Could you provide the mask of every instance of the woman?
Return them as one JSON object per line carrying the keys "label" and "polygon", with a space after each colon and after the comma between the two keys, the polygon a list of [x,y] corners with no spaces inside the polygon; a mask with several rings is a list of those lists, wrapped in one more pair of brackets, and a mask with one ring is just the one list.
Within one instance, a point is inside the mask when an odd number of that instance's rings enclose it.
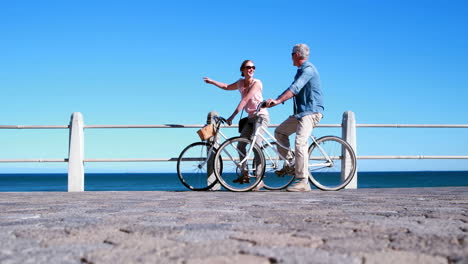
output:
{"label": "woman", "polygon": [[[212,84],[222,89],[231,91],[232,90],[239,90],[241,96],[241,100],[232,114],[227,120],[228,124],[231,125],[234,118],[243,108],[248,115],[248,124],[244,126],[241,132],[241,137],[250,138],[258,126],[262,126],[267,129],[269,122],[269,115],[267,109],[263,108],[255,115],[258,104],[263,101],[262,91],[263,87],[261,81],[253,77],[256,69],[253,61],[249,60],[245,60],[240,66],[241,76],[244,77],[233,83],[228,85],[228,84],[219,82],[203,76],[204,81],[209,84]],[[244,170],[242,178],[236,179],[237,182],[248,181],[248,172]],[[239,148],[245,155],[245,144],[239,144]],[[256,144],[261,144],[263,139],[257,138]],[[256,188],[258,191],[264,184],[260,183]]]}

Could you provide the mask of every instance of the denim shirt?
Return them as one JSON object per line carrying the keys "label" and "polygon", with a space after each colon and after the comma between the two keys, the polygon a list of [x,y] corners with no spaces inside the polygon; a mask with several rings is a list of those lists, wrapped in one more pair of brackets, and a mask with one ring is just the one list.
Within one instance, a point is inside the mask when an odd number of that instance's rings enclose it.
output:
{"label": "denim shirt", "polygon": [[317,70],[313,64],[307,61],[300,67],[298,69],[293,82],[288,89],[286,89],[283,93],[289,90],[294,94],[294,116],[299,119],[306,115],[314,113],[323,113],[324,109],[323,102],[323,95],[320,82],[320,78],[319,74]]}

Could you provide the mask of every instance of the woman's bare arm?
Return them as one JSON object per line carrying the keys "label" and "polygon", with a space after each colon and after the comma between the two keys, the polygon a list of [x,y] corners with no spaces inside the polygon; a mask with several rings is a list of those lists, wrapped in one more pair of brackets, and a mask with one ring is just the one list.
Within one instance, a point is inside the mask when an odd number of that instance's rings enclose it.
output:
{"label": "woman's bare arm", "polygon": [[205,83],[212,84],[224,90],[236,90],[238,89],[237,84],[237,82],[230,84],[222,83],[211,79],[207,77],[203,77]]}

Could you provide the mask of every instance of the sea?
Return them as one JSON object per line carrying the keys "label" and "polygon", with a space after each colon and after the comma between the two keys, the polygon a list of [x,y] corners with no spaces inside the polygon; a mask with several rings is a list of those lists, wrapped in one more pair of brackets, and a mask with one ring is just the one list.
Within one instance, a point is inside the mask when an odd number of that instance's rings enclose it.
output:
{"label": "sea", "polygon": [[[394,172],[358,172],[358,188],[405,188],[428,187],[441,187],[468,186],[468,171],[398,171]],[[189,191],[180,181],[176,173],[87,173],[85,176],[85,191]],[[34,174],[20,173],[22,174],[0,174],[0,192],[67,192],[67,173]]]}

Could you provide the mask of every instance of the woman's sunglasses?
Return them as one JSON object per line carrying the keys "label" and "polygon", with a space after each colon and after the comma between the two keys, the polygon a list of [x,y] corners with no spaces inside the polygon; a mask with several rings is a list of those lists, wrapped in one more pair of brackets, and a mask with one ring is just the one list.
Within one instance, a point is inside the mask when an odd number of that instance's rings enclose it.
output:
{"label": "woman's sunglasses", "polygon": [[249,69],[247,70],[251,69],[254,69],[255,71],[256,67],[254,66],[244,66],[244,69]]}

